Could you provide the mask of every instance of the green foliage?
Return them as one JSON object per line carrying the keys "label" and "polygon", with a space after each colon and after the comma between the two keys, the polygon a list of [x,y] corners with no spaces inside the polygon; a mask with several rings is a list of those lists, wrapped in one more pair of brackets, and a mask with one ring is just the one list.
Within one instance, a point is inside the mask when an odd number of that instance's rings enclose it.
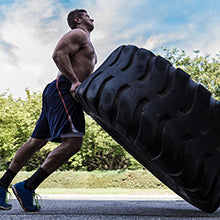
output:
{"label": "green foliage", "polygon": [[[10,163],[16,151],[31,135],[41,111],[41,94],[37,92],[37,93],[30,94],[30,90],[26,90],[27,96],[26,100],[19,99],[15,99],[10,95],[4,94],[0,96],[0,142],[1,146],[0,151],[0,158],[1,170],[6,169]],[[92,119],[86,115],[86,133],[81,151],[73,157],[58,170],[87,170],[89,171],[98,169],[103,170],[126,169],[131,165],[134,170],[135,164],[139,167],[142,167],[118,144]],[[27,171],[35,170],[42,164],[49,152],[55,148],[58,145],[54,143],[49,143],[34,155],[23,169]]]}
{"label": "green foliage", "polygon": [[65,164],[61,168],[61,170],[66,170],[70,169],[79,170],[85,170],[89,171],[98,170],[108,170],[127,169],[131,164],[133,168],[136,166],[136,168],[142,168],[142,166],[136,161],[116,142],[96,123],[90,116],[86,115],[86,134],[84,137],[83,145],[80,151]]}
{"label": "green foliage", "polygon": [[[41,111],[41,93],[37,92],[29,93],[31,92],[26,88],[27,99],[13,99],[13,97],[7,93],[0,95],[0,170],[3,170],[7,168],[16,151],[30,136],[34,128]],[[84,170],[91,171],[96,170],[139,169],[144,168],[105,132],[90,116],[86,115],[86,133],[81,150],[58,170]],[[192,79],[204,85],[208,90],[212,92],[214,97],[220,100],[220,54],[213,58],[209,55],[201,56],[199,51],[194,51],[195,56],[192,58],[187,55],[184,51],[180,51],[176,49],[170,50],[164,48],[164,55],[161,55],[169,60],[174,66],[182,69],[191,75]],[[34,156],[23,169],[29,171],[37,169],[45,159],[48,153],[58,145],[53,143],[49,143],[37,153]]]}
{"label": "green foliage", "polygon": [[[162,183],[148,171],[145,169],[137,170],[133,171],[129,170],[105,171],[89,171],[91,172],[83,171],[79,171],[75,172],[69,171],[58,172],[60,171],[55,172],[46,179],[39,187],[42,188],[64,188],[69,189],[67,188],[73,189],[82,188],[86,189],[87,188],[93,189],[98,188],[106,188],[137,189],[162,189],[160,188],[166,189],[167,187]],[[11,184],[14,184],[30,177],[34,172],[19,172]],[[3,174],[3,172],[0,172],[0,178]]]}
{"label": "green foliage", "polygon": [[1,169],[7,168],[16,151],[30,136],[34,128],[37,119],[40,113],[41,108],[41,104],[40,100],[41,98],[41,94],[36,92],[30,94],[29,90],[26,90],[27,95],[27,99],[24,100],[20,99],[15,100],[11,95],[4,94],[0,96],[0,144],[1,145],[0,150],[0,157]]}

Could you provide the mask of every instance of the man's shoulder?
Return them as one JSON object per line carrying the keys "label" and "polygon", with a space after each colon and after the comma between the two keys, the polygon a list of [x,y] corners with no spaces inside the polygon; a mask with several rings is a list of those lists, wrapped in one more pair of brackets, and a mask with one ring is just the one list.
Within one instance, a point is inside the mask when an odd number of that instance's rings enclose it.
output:
{"label": "man's shoulder", "polygon": [[81,29],[77,28],[75,29],[71,30],[65,34],[67,35],[74,36],[78,36],[87,37],[87,35],[85,31]]}
{"label": "man's shoulder", "polygon": [[63,39],[64,39],[76,42],[81,41],[86,41],[88,40],[88,36],[87,36],[86,32],[81,29],[74,29],[70,31],[65,34],[64,33]]}

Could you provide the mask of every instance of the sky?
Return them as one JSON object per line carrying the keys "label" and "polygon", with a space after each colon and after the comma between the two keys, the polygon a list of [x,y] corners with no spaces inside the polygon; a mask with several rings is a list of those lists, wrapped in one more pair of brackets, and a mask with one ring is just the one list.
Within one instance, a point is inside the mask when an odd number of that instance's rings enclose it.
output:
{"label": "sky", "polygon": [[67,14],[72,10],[76,8],[84,8],[95,21],[95,28],[91,35],[91,39],[94,45],[98,58],[96,70],[117,46],[130,44],[150,50],[156,54],[161,54],[164,48],[171,49],[176,48],[180,50],[184,50],[188,55],[192,56],[194,50],[200,50],[200,55],[205,55],[209,54],[214,57],[220,50],[220,0],[106,0],[0,0],[0,72],[1,76],[0,85],[0,94],[7,92],[7,94],[12,94],[14,98],[25,98],[26,94],[25,89],[27,88],[31,91],[42,91],[47,84],[56,78],[58,70],[51,57],[54,49],[57,43],[64,33],[70,30],[66,21]]}

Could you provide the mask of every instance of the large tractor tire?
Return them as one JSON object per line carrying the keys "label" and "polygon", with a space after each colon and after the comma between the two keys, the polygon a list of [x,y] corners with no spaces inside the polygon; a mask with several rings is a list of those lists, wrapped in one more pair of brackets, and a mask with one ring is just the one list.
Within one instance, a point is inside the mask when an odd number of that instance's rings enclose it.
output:
{"label": "large tractor tire", "polygon": [[219,207],[220,195],[220,103],[212,98],[210,92],[206,90],[203,86],[193,81],[187,73],[180,69],[175,69],[170,62],[160,56],[156,56],[151,52],[145,49],[140,49],[131,45],[118,47],[95,72],[79,86],[76,92],[77,98],[83,106],[85,111],[90,115],[122,146],[162,182],[184,199],[205,212],[213,212]]}

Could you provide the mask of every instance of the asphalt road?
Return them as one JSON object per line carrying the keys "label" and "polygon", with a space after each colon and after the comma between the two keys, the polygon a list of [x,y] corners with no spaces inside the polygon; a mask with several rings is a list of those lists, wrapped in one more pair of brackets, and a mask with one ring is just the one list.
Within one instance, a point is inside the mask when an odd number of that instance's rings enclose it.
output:
{"label": "asphalt road", "polygon": [[36,213],[27,213],[22,210],[16,198],[12,200],[13,209],[6,211],[0,211],[0,218],[5,220],[10,219],[50,219],[50,220],[59,219],[63,220],[70,219],[84,220],[115,219],[124,220],[130,219],[134,220],[151,219],[188,219],[220,219],[220,209],[212,214],[208,214],[201,211],[186,202],[178,197],[174,196],[156,196],[130,195],[78,195],[65,195],[67,196],[59,195],[47,195],[43,197],[43,205],[41,211]]}

